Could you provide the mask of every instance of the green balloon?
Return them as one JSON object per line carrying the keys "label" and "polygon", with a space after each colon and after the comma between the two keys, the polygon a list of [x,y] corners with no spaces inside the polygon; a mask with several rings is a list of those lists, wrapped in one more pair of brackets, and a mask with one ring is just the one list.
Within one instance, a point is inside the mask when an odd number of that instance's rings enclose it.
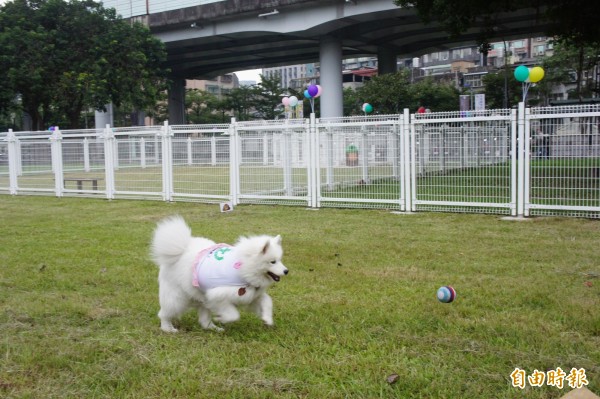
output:
{"label": "green balloon", "polygon": [[371,113],[373,110],[373,106],[370,104],[366,104],[364,108],[364,112],[367,113]]}
{"label": "green balloon", "polygon": [[523,82],[527,80],[529,76],[529,70],[526,66],[522,65],[518,67],[517,67],[514,72],[515,79],[520,82]]}

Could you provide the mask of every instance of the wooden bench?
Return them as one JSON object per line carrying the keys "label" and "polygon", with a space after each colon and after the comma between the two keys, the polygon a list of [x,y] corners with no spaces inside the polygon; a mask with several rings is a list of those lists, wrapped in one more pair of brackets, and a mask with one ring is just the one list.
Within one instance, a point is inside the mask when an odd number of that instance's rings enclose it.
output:
{"label": "wooden bench", "polygon": [[68,177],[64,178],[64,184],[65,186],[67,181],[76,182],[78,191],[83,189],[83,182],[91,182],[92,184],[92,189],[97,191],[98,189],[98,181],[103,180],[103,178],[93,177]]}

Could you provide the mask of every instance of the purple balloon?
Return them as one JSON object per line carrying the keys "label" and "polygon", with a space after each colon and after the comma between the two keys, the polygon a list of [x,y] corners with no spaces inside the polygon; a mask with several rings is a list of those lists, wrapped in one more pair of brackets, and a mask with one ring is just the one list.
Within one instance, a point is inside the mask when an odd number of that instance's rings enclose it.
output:
{"label": "purple balloon", "polygon": [[311,97],[316,97],[319,91],[317,85],[310,85],[307,90]]}

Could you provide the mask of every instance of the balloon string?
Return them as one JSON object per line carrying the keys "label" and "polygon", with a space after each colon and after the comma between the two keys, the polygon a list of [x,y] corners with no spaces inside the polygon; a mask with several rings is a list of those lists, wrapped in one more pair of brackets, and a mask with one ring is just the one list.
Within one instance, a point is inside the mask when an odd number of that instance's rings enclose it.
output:
{"label": "balloon string", "polygon": [[531,84],[531,83],[522,82],[522,100],[525,104],[529,88],[530,88]]}

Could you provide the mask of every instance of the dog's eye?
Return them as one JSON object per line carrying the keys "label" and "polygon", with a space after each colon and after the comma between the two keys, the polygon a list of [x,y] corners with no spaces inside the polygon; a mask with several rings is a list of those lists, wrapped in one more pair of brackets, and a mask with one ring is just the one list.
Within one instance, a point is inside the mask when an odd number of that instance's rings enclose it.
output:
{"label": "dog's eye", "polygon": [[277,262],[278,261],[274,260],[269,263],[273,264],[276,264]]}

